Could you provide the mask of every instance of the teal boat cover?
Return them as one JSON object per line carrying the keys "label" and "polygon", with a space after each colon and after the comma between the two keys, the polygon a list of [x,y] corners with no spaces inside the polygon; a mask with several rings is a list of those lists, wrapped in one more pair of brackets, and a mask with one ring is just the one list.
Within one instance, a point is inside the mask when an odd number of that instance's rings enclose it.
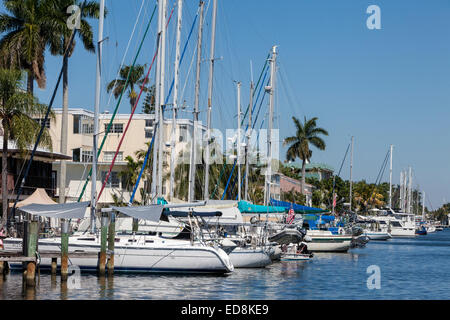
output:
{"label": "teal boat cover", "polygon": [[283,213],[287,211],[285,207],[275,206],[268,206],[251,204],[250,202],[244,201],[239,201],[238,204],[238,209],[239,209],[241,213]]}
{"label": "teal boat cover", "polygon": [[292,207],[295,213],[300,213],[304,214],[309,213],[321,213],[328,212],[328,210],[324,210],[319,208],[309,207],[288,202],[271,199],[270,203],[274,206],[282,207],[286,208],[286,211],[290,210]]}

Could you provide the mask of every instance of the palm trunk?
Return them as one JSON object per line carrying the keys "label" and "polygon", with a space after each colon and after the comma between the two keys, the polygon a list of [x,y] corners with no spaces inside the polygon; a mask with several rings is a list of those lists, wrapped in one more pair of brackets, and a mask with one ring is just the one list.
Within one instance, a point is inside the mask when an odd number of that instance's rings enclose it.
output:
{"label": "palm trunk", "polygon": [[[63,109],[62,116],[61,137],[60,152],[65,155],[67,155],[68,131],[68,58],[66,55],[63,59]],[[66,160],[61,160],[60,170],[59,185],[59,203],[65,203],[65,196],[66,174]]]}
{"label": "palm trunk", "polygon": [[304,159],[302,162],[302,171],[301,188],[301,194],[303,195],[305,194],[304,192],[305,184],[306,166],[306,162]]}
{"label": "palm trunk", "polygon": [[34,94],[34,78],[33,74],[31,70],[28,70],[27,75],[27,92],[32,95]]}
{"label": "palm trunk", "polygon": [[8,191],[7,180],[8,172],[7,168],[8,152],[8,145],[9,129],[7,125],[5,125],[5,121],[3,121],[3,138],[2,161],[2,225],[5,226],[7,225],[8,205]]}

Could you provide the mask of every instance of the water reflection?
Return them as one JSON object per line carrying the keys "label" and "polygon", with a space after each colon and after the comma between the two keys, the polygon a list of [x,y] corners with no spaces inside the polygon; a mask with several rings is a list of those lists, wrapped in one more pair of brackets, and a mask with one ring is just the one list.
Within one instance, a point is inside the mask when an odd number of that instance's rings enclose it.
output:
{"label": "water reflection", "polygon": [[[85,299],[254,299],[424,299],[450,299],[450,280],[446,271],[450,261],[450,230],[443,232],[431,242],[420,239],[402,239],[384,242],[370,242],[365,249],[353,249],[346,253],[316,253],[310,261],[293,261],[277,262],[266,268],[260,269],[237,269],[229,276],[217,276],[146,275],[117,273],[110,277],[98,277],[94,274],[82,274],[79,288],[71,288],[68,282],[61,283],[60,276],[42,272],[40,276],[39,285],[36,289],[22,287],[22,273],[13,273],[0,277],[0,299],[41,299],[62,300]],[[368,275],[366,271],[369,265],[379,265],[382,277],[380,290],[368,290],[366,284]],[[424,288],[418,291],[417,287]]]}

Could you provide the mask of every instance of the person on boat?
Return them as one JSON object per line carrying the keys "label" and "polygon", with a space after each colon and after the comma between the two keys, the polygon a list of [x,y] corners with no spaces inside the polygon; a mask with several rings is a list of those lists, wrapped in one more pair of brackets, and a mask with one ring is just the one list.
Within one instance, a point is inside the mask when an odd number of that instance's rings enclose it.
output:
{"label": "person on boat", "polygon": [[300,246],[298,248],[298,253],[301,254],[308,254],[309,252],[307,248],[307,247],[306,243],[302,242],[301,242]]}

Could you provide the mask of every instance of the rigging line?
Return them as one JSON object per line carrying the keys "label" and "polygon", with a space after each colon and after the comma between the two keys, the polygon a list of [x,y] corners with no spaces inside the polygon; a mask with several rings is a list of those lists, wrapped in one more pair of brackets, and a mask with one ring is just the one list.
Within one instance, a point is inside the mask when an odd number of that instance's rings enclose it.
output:
{"label": "rigging line", "polygon": [[150,154],[153,146],[156,134],[156,132],[158,129],[158,124],[160,123],[156,123],[151,142],[150,144],[142,165],[142,167],[136,182],[131,196],[128,205],[131,206],[133,202],[134,198],[142,176],[144,171],[145,171],[149,157]]}
{"label": "rigging line", "polygon": [[[152,15],[150,19],[143,37],[140,44],[137,54],[136,54],[132,65],[129,70],[126,81],[119,98],[117,102],[116,106],[106,130],[104,136],[97,153],[97,158],[100,156],[101,152],[111,128],[124,94],[127,88],[130,78],[130,77],[142,48],[155,13],[157,6],[155,4]],[[86,189],[89,180],[92,174],[92,168],[91,168],[80,195],[78,199],[79,203]]]}
{"label": "rigging line", "polygon": [[155,59],[158,54],[160,38],[160,34],[158,34],[157,43],[157,48],[152,61],[149,68],[145,78],[144,83],[141,87],[141,89],[134,106],[124,131],[122,135],[114,156],[112,161],[108,172],[103,183],[99,193],[97,197],[97,200],[96,205],[97,205],[102,193],[109,178],[115,163],[118,154],[121,146],[125,137],[130,124],[135,112],[137,106],[140,100],[142,94],[145,88],[145,83],[147,83],[148,79],[154,63]]}
{"label": "rigging line", "polygon": [[339,177],[344,163],[349,150],[351,144],[349,143],[345,154],[343,159],[339,170],[337,176]]}
{"label": "rigging line", "polygon": [[[211,200],[215,195],[216,191],[225,171],[226,161],[224,161],[222,169],[220,175],[219,179],[217,181],[216,186],[210,198]],[[265,91],[259,107],[258,113],[255,120],[252,125],[252,130],[256,124],[259,113],[266,93]],[[252,109],[252,114],[256,106],[262,89],[262,85],[259,89],[257,98]],[[263,74],[267,64],[267,60],[266,63],[263,68],[261,72],[260,76],[258,80],[258,84],[262,74]],[[269,69],[267,68],[263,79],[261,83],[262,84],[263,84],[266,77]],[[256,91],[256,89],[253,94],[253,96],[255,95]],[[234,166],[233,165],[233,170],[231,174],[232,174],[234,170]],[[248,130],[248,126],[247,124],[246,130]],[[224,193],[227,192],[225,188]]]}
{"label": "rigging line", "polygon": [[[146,0],[142,0],[142,2],[140,10],[136,20],[130,37],[124,54],[118,71],[116,77],[114,81],[114,87],[116,86],[118,79],[120,75],[120,71],[124,65],[126,56],[127,56],[128,51],[131,44],[131,42],[134,36],[135,31],[140,18],[145,1]],[[108,99],[107,106],[109,105],[113,95],[113,89]]]}
{"label": "rigging line", "polygon": [[[191,26],[191,28],[189,32],[188,37],[183,48],[182,55],[181,53],[180,60],[180,65],[183,60],[188,44],[193,33],[194,28],[196,24],[197,19],[199,14],[199,8]],[[173,88],[175,79],[173,79],[171,83],[169,91],[165,101],[165,104],[167,104],[169,100],[172,93]],[[184,91],[185,87],[183,89],[182,96],[184,95]],[[195,55],[196,48],[194,51],[194,57]],[[186,80],[185,84],[185,86],[187,82]],[[191,65],[192,67],[192,62]]]}
{"label": "rigging line", "polygon": [[[15,212],[16,206],[19,199],[23,190],[24,185],[33,161],[36,151],[45,128],[45,124],[49,118],[50,112],[52,108],[54,100],[60,84],[64,69],[67,64],[67,58],[69,54],[69,50],[72,46],[77,31],[76,27],[72,32],[69,42],[64,53],[63,66],[62,66],[49,104],[46,113],[44,120],[42,121],[40,130],[38,134],[37,139],[30,157],[24,176],[22,179],[13,207],[11,211],[13,213]],[[83,12],[87,0],[85,0],[82,5],[80,12]],[[9,219],[7,219],[7,228],[10,223]]]}
{"label": "rigging line", "polygon": [[369,201],[371,201],[371,205],[373,205],[375,198],[373,198],[376,191],[377,185],[379,184],[378,181],[381,175],[382,178],[382,174],[383,174],[388,162],[389,154],[390,151],[388,151],[386,155],[381,168],[378,174],[371,196],[369,197]]}
{"label": "rigging line", "polygon": [[[234,162],[229,178],[228,178],[226,186],[222,196],[221,200],[223,200],[228,189],[230,181],[237,163],[237,159],[235,159]],[[256,124],[264,99],[265,95],[266,97],[266,92],[264,92],[263,98],[262,98],[255,121],[253,125],[253,129]],[[261,124],[261,129],[264,122],[264,120]],[[258,140],[259,138],[259,131],[258,133]],[[247,127],[246,131],[248,129],[248,125]],[[268,81],[267,86],[269,83]],[[267,80],[270,81],[270,80],[271,79]],[[234,184],[233,185],[234,187]]]}

